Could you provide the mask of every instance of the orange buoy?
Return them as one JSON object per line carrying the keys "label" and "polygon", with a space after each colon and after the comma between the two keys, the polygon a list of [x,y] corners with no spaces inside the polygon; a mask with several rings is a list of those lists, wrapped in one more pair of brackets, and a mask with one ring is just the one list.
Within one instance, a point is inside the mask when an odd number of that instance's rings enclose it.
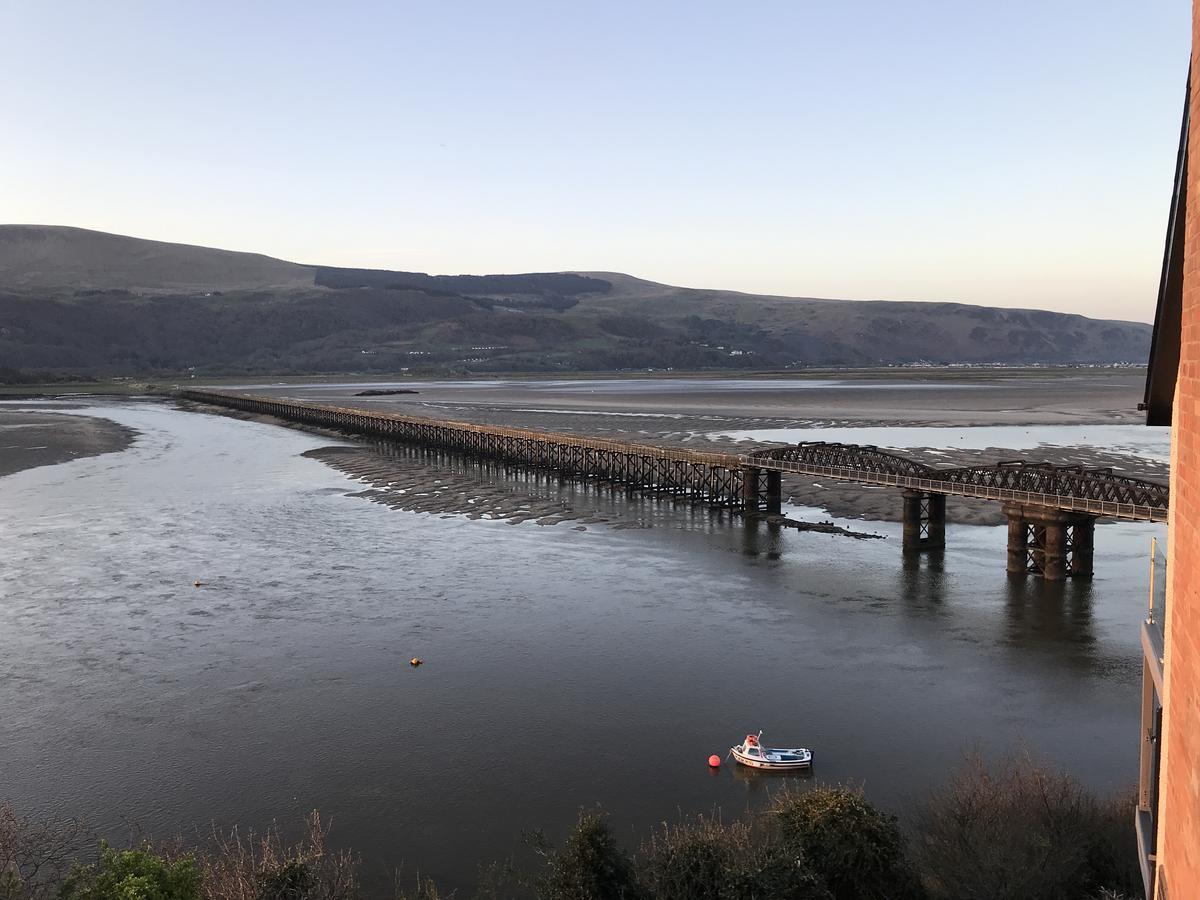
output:
{"label": "orange buoy", "polygon": [[420,666],[423,662],[423,660],[417,657],[413,657],[410,661],[410,665],[414,667]]}
{"label": "orange buoy", "polygon": [[718,755],[714,754],[709,757],[708,762],[709,766],[715,768],[720,767],[721,763],[721,759]]}

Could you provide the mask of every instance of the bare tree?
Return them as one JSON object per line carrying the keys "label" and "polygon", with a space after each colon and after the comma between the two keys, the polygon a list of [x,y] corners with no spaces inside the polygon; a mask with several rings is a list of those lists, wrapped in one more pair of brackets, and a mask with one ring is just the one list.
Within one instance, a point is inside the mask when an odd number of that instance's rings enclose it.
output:
{"label": "bare tree", "polygon": [[77,820],[54,820],[36,821],[19,816],[7,802],[0,802],[0,900],[41,900],[55,896],[61,880],[84,845],[92,843],[93,838]]}
{"label": "bare tree", "polygon": [[295,844],[286,844],[275,827],[260,836],[250,832],[244,836],[236,829],[229,832],[214,832],[211,845],[197,856],[203,879],[203,892],[206,900],[353,900],[359,895],[358,858],[353,852],[329,849],[327,842],[328,829],[323,826],[318,811],[313,811],[307,818],[305,835]]}
{"label": "bare tree", "polygon": [[[1044,765],[1024,751],[990,765],[977,750],[968,754],[964,765],[953,774],[945,786],[933,792],[916,815],[914,849],[931,897],[958,900],[1063,900],[1096,894],[1102,888],[1123,889],[1136,874],[1136,858],[1124,851],[1133,847],[1130,813],[1121,800],[1100,801],[1069,775]],[[1120,847],[1114,838],[1115,822],[1127,832],[1129,848]]]}

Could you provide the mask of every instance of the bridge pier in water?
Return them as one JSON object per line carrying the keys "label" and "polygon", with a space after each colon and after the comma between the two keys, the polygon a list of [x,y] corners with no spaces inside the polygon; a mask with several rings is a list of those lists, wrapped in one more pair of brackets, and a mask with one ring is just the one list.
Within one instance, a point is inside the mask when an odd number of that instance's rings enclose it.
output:
{"label": "bridge pier in water", "polygon": [[782,514],[782,473],[774,470],[766,470],[757,466],[743,466],[741,470],[742,474],[742,507],[747,519],[759,516],[777,516]]}
{"label": "bridge pier in water", "polygon": [[1062,580],[1069,577],[1091,578],[1093,574],[1095,516],[1030,505],[1005,504],[1003,508],[1008,520],[1008,572],[1013,575],[1036,574],[1048,580]]}
{"label": "bridge pier in water", "polygon": [[742,505],[748,519],[759,514],[760,483],[762,472],[761,468],[753,466],[744,466],[742,470]]}
{"label": "bridge pier in water", "polygon": [[1009,520],[1008,571],[1015,574],[1036,574],[1049,580],[1092,576],[1095,517],[1102,516],[1141,521],[1165,521],[1168,505],[1169,485],[1114,474],[1112,470],[1018,462],[938,469],[871,446],[811,442],[735,455],[523,429],[425,418],[389,412],[211,390],[181,390],[179,398],[267,415],[321,428],[332,428],[556,473],[564,477],[622,486],[629,491],[652,493],[752,518],[782,515],[782,474],[786,473],[903,490],[903,550],[908,564],[916,554],[927,553],[932,564],[945,547],[946,495],[1001,501]]}
{"label": "bridge pier in water", "polygon": [[945,494],[907,489],[903,493],[903,543],[902,550],[906,554],[945,549],[946,504]]}
{"label": "bridge pier in water", "polygon": [[767,480],[766,491],[767,515],[781,515],[782,501],[782,473],[775,470],[766,471]]}

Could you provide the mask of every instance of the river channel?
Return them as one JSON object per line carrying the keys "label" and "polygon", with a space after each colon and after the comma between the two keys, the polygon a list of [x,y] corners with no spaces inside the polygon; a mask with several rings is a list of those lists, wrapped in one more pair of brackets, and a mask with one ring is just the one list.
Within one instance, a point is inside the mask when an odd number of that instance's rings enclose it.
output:
{"label": "river channel", "polygon": [[[763,729],[765,741],[814,747],[817,780],[862,784],[874,800],[900,813],[976,743],[995,753],[1023,744],[1104,792],[1136,781],[1141,662],[1137,631],[1146,605],[1148,548],[1162,526],[1115,524],[1098,527],[1095,580],[1054,585],[1006,576],[1004,528],[950,525],[943,561],[902,564],[898,523],[835,520],[885,540],[771,529],[652,499],[594,494],[565,482],[549,488],[637,527],[513,524],[452,514],[406,512],[355,496],[364,486],[305,453],[337,440],[274,425],[180,410],[164,403],[87,402],[65,411],[108,418],[139,432],[128,450],[0,477],[0,796],[26,814],[78,815],[109,836],[191,834],[211,826],[290,826],[315,807],[332,823],[333,842],[359,849],[375,872],[403,863],[452,887],[470,885],[477,863],[510,854],[527,828],[560,836],[582,806],[602,805],[631,845],[657,822],[717,808],[732,816],[756,807],[780,780],[705,765],[747,732]],[[1127,447],[1160,459],[1164,448],[1131,431]],[[904,446],[933,446],[944,436],[904,435]],[[791,508],[794,517],[828,518],[818,510]],[[1047,424],[1034,437],[1052,442],[1056,426]]]}

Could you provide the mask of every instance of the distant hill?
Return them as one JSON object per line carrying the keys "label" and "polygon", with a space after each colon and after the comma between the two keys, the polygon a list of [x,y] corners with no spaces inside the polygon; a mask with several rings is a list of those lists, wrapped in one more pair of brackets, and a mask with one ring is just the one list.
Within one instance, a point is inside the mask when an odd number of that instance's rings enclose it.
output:
{"label": "distant hill", "polygon": [[0,225],[0,375],[13,372],[83,374],[221,373],[417,372],[434,374],[511,371],[549,372],[642,369],[750,369],[933,363],[1090,363],[1143,362],[1147,357],[1151,326],[1049,312],[930,302],[859,301],[780,297],[680,288],[607,272],[447,275],[302,265],[253,254],[166,243],[59,226]]}
{"label": "distant hill", "polygon": [[258,254],[221,250],[141,239],[64,226],[0,225],[0,287],[95,289],[99,288],[168,293],[220,290],[224,291],[313,285],[315,267],[293,264]]}

